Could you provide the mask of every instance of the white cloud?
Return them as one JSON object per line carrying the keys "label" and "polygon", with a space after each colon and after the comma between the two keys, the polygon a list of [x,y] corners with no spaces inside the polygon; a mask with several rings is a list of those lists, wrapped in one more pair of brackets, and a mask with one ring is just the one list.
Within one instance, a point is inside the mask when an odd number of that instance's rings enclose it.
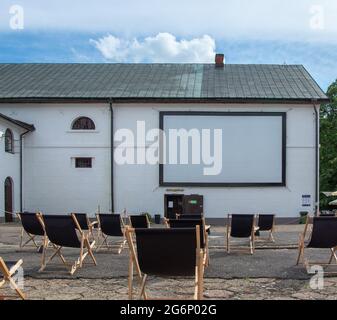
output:
{"label": "white cloud", "polygon": [[214,39],[207,35],[201,37],[188,40],[185,39],[177,40],[175,36],[169,33],[159,33],[155,36],[151,37],[147,37],[142,40],[135,38],[131,40],[119,38],[112,35],[108,35],[97,40],[90,39],[90,41],[101,53],[105,59],[115,62],[153,62],[157,63],[166,62],[174,62],[209,63],[214,61],[216,44]]}

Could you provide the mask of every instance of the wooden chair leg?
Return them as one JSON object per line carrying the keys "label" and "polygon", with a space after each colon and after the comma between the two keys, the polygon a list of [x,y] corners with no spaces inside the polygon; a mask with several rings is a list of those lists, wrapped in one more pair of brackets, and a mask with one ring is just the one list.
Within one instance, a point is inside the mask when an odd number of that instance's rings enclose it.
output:
{"label": "wooden chair leg", "polygon": [[337,259],[336,250],[337,248],[332,248],[330,249],[331,251],[331,258],[330,256],[329,264],[331,264],[334,258],[336,263],[337,263]]}
{"label": "wooden chair leg", "polygon": [[43,242],[43,248],[42,255],[41,264],[41,268],[44,264],[45,266],[46,252],[48,247],[49,239],[48,241],[45,235]]}
{"label": "wooden chair leg", "polygon": [[11,278],[13,277],[9,277],[8,279],[12,287],[20,297],[23,300],[25,300],[25,295],[22,291],[17,285],[13,279]]}
{"label": "wooden chair leg", "polygon": [[227,248],[227,252],[229,255],[230,251],[230,237],[228,233],[227,236],[227,246],[226,244]]}
{"label": "wooden chair leg", "polygon": [[129,300],[132,300],[133,296],[133,261],[131,253],[129,256],[129,266],[128,283],[128,292]]}
{"label": "wooden chair leg", "polygon": [[253,243],[252,237],[250,237],[250,254],[253,255],[254,254]]}
{"label": "wooden chair leg", "polygon": [[79,263],[80,267],[81,268],[82,268],[83,262],[84,257],[83,259],[84,245],[85,240],[84,236],[82,236],[81,241],[80,256],[80,261],[79,259],[80,265]]}
{"label": "wooden chair leg", "polygon": [[255,252],[255,236],[253,233],[252,238],[251,242],[252,240],[252,254],[256,253]]}
{"label": "wooden chair leg", "polygon": [[301,244],[299,248],[298,256],[297,260],[296,265],[299,265],[303,257],[304,253],[304,248]]}
{"label": "wooden chair leg", "polygon": [[92,250],[95,244],[95,241],[94,241],[90,244],[88,239],[86,239],[86,242],[85,240],[87,249],[89,255],[93,261],[96,266],[97,264],[97,262],[93,254],[93,251]]}
{"label": "wooden chair leg", "polygon": [[128,241],[124,238],[118,250],[118,254],[122,254],[121,253],[123,250],[127,242]]}
{"label": "wooden chair leg", "polygon": [[43,259],[41,266],[41,269],[40,267],[39,272],[42,272],[46,267],[48,263],[52,261],[55,256],[58,255],[65,266],[67,266],[67,263],[61,252],[62,247],[58,247],[54,245],[53,246],[53,247],[55,251],[48,259],[49,260],[45,261],[46,253],[46,248],[44,248]]}
{"label": "wooden chair leg", "polygon": [[203,279],[204,273],[203,269],[204,267],[202,261],[202,253],[200,252],[199,264],[198,276],[198,292],[197,296],[198,300],[202,300],[203,298]]}
{"label": "wooden chair leg", "polygon": [[198,275],[199,271],[199,266],[196,266],[195,269],[195,279],[194,294],[194,300],[198,300],[198,293],[199,295],[198,289],[198,285],[199,273]]}
{"label": "wooden chair leg", "polygon": [[36,248],[39,248],[38,244],[35,241],[35,237],[37,236],[33,236],[27,233],[28,238],[29,237],[26,241],[27,242],[22,243],[23,241],[23,235],[20,241],[20,248],[23,248],[24,247],[32,241]]}
{"label": "wooden chair leg", "polygon": [[24,230],[25,229],[21,228],[20,240],[19,247],[21,250],[23,241]]}
{"label": "wooden chair leg", "polygon": [[143,278],[142,279],[140,288],[139,299],[141,299],[143,295],[145,301],[147,298],[145,294],[145,289],[147,277],[147,274],[143,274]]}

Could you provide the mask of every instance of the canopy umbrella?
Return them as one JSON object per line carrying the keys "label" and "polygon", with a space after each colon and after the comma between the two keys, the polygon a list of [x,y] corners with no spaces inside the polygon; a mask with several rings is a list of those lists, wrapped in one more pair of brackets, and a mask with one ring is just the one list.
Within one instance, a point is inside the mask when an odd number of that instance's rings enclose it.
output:
{"label": "canopy umbrella", "polygon": [[337,191],[333,192],[322,192],[326,197],[335,196],[337,196]]}
{"label": "canopy umbrella", "polygon": [[337,206],[337,200],[336,200],[329,202],[329,205],[333,206]]}

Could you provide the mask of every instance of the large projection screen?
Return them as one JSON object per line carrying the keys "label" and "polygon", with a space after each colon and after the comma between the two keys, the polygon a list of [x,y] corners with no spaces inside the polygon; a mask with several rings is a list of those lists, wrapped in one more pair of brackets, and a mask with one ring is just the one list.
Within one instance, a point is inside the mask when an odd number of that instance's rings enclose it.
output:
{"label": "large projection screen", "polygon": [[[164,112],[160,113],[160,128],[163,132],[160,147],[161,162],[159,166],[159,181],[162,186],[278,186],[285,186],[286,142],[286,113],[280,112]],[[187,139],[181,137],[187,133]],[[199,140],[199,150],[196,146]]]}

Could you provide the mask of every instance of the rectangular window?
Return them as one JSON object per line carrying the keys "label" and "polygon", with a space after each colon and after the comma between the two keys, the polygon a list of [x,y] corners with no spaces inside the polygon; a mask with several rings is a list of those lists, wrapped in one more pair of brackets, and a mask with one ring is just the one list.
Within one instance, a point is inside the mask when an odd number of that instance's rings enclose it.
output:
{"label": "rectangular window", "polygon": [[92,168],[92,158],[86,157],[84,158],[75,158],[75,168]]}

